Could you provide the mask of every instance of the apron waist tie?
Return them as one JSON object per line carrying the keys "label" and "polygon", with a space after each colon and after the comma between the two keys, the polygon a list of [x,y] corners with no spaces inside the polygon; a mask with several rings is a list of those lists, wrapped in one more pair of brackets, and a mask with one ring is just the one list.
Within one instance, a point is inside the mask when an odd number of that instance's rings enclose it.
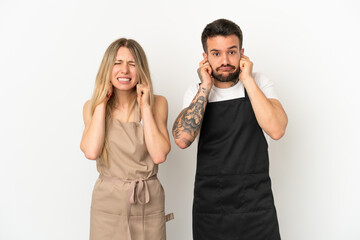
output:
{"label": "apron waist tie", "polygon": [[140,178],[131,180],[127,180],[114,177],[105,176],[100,174],[99,178],[105,181],[116,183],[130,183],[129,196],[130,196],[129,200],[126,205],[127,215],[127,217],[128,239],[131,240],[131,236],[130,227],[129,223],[130,215],[131,204],[136,204],[137,202],[142,205],[142,231],[144,236],[144,207],[150,200],[150,196],[148,187],[147,182],[149,180],[153,180],[157,179],[157,175],[156,174],[148,178]]}

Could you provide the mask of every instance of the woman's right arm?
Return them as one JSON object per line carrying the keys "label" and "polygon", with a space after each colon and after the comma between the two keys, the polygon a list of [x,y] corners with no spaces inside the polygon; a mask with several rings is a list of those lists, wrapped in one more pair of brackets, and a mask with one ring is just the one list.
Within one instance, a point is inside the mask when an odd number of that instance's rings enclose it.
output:
{"label": "woman's right arm", "polygon": [[91,160],[95,160],[101,155],[104,144],[105,134],[105,119],[106,107],[107,101],[104,101],[96,107],[93,115],[91,117],[90,108],[90,101],[87,101],[84,105],[83,111],[83,115],[85,127],[82,137],[80,147],[84,154],[86,158]]}

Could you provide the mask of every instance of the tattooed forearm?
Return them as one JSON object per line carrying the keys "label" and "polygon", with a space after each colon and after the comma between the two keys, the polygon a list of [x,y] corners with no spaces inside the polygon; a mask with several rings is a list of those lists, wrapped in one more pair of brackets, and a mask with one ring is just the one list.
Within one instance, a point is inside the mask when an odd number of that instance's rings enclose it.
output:
{"label": "tattooed forearm", "polygon": [[175,139],[179,139],[181,134],[181,132],[180,128],[181,124],[179,124],[182,118],[182,116],[186,114],[187,110],[187,108],[186,108],[184,109],[183,109],[181,113],[178,116],[173,125],[173,127],[172,132]]}
{"label": "tattooed forearm", "polygon": [[191,145],[192,141],[186,139],[180,136],[185,132],[189,134],[193,139],[196,137],[200,130],[207,101],[206,100],[207,97],[206,88],[200,88],[198,93],[188,108],[185,108],[179,115],[175,121],[173,127],[172,131],[175,139],[182,139],[187,146]]}

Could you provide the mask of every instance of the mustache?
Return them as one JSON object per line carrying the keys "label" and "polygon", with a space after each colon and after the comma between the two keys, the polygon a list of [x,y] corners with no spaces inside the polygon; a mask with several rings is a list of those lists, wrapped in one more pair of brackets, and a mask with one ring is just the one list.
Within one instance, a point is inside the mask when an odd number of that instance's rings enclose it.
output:
{"label": "mustache", "polygon": [[236,67],[232,65],[228,64],[226,65],[222,65],[215,69],[217,70],[215,71],[219,71],[220,68],[225,67],[231,67],[233,69],[237,68]]}

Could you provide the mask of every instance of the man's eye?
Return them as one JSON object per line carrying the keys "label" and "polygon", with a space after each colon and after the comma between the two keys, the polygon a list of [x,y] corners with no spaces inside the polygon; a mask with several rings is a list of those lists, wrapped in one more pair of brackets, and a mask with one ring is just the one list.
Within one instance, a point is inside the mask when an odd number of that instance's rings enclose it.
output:
{"label": "man's eye", "polygon": [[235,51],[230,51],[229,54],[231,55],[235,54]]}
{"label": "man's eye", "polygon": [[217,53],[213,53],[213,56],[217,57],[218,56],[221,54]]}
{"label": "man's eye", "polygon": [[129,64],[130,66],[135,67],[135,64]]}

